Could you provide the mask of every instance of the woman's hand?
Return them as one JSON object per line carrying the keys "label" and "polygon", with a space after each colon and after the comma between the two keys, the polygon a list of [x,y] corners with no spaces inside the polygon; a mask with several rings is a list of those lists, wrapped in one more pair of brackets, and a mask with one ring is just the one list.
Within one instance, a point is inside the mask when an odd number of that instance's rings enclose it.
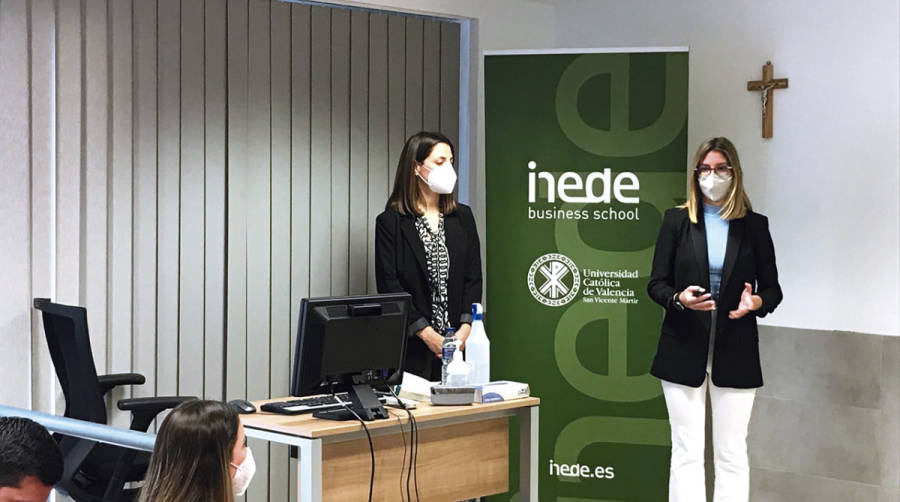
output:
{"label": "woman's hand", "polygon": [[729,319],[739,319],[751,311],[754,311],[760,308],[762,304],[762,299],[757,295],[752,295],[752,285],[746,282],[744,289],[742,292],[740,301],[737,309],[729,312]]}
{"label": "woman's hand", "polygon": [[471,325],[467,323],[462,323],[459,327],[456,332],[456,336],[460,343],[460,350],[465,350],[466,341],[469,336],[471,332]]}
{"label": "woman's hand", "polygon": [[679,301],[685,308],[698,311],[712,311],[716,310],[715,301],[711,299],[711,294],[707,292],[695,297],[695,293],[704,290],[699,286],[688,286],[685,290],[680,293],[678,297]]}
{"label": "woman's hand", "polygon": [[425,342],[428,347],[435,355],[438,359],[442,357],[442,347],[443,337],[434,330],[431,326],[428,326],[419,331],[417,335]]}

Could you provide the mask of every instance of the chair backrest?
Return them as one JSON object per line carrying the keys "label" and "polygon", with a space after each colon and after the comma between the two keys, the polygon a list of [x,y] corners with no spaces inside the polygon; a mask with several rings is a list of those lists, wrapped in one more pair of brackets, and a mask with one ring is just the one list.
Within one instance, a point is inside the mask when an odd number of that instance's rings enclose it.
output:
{"label": "chair backrest", "polygon": [[106,424],[107,420],[106,406],[101,393],[90,343],[86,311],[83,307],[63,305],[51,302],[49,299],[35,298],[34,307],[42,312],[43,323],[49,349],[59,382],[62,388],[66,403],[65,417]]}

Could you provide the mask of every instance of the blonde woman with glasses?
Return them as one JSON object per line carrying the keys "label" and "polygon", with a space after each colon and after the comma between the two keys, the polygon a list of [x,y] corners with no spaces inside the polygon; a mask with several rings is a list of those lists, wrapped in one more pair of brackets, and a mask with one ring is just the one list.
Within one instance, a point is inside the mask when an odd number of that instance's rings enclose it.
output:
{"label": "blonde woman with glasses", "polygon": [[717,137],[704,142],[698,149],[688,173],[689,184],[686,203],[666,211],[656,244],[648,288],[649,296],[665,309],[658,347],[651,369],[652,374],[661,379],[671,427],[672,441],[669,487],[669,502],[697,502],[706,500],[704,472],[705,406],[707,389],[711,400],[715,475],[714,502],[746,502],[749,497],[749,472],[746,438],[755,392],[762,384],[756,319],[772,312],[783,298],[778,279],[774,247],[766,217],[752,211],[750,201],[744,190],[742,169],[735,147],[727,138]]}

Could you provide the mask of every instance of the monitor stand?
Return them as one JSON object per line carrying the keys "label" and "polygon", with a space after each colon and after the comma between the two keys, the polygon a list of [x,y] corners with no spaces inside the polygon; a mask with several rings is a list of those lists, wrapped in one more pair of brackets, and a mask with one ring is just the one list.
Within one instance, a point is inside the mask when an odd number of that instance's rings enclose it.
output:
{"label": "monitor stand", "polygon": [[[372,421],[378,419],[387,419],[389,415],[372,388],[368,383],[358,383],[352,385],[348,392],[350,399],[349,407],[361,418],[366,421]],[[323,419],[340,421],[357,420],[356,416],[345,408],[341,407],[336,409],[319,411],[312,413],[314,417]]]}

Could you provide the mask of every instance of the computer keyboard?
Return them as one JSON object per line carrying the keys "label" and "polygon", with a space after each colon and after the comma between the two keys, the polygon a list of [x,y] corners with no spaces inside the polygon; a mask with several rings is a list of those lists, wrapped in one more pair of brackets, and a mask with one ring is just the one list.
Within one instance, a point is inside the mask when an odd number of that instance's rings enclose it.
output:
{"label": "computer keyboard", "polygon": [[[264,411],[281,414],[291,415],[311,413],[316,411],[334,409],[343,407],[334,395],[323,395],[285,401],[263,404],[260,408]],[[336,394],[344,403],[349,403],[349,398],[346,393]]]}
{"label": "computer keyboard", "polygon": [[[295,415],[340,408],[343,407],[333,394],[317,396],[263,404],[260,410],[273,413],[289,415]],[[391,394],[377,396],[381,403],[390,406],[397,406],[396,400]],[[335,395],[342,401],[349,404],[350,400],[347,393],[339,393]],[[405,399],[401,400],[410,408],[415,408],[415,402]]]}

